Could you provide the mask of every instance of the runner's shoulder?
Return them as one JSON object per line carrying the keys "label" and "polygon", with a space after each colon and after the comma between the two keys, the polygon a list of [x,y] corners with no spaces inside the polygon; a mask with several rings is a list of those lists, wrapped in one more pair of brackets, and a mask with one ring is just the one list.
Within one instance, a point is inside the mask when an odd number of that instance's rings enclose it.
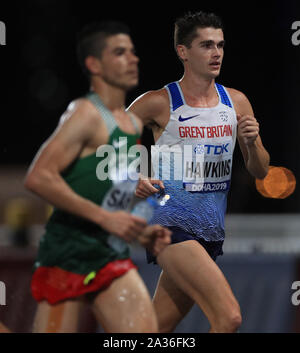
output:
{"label": "runner's shoulder", "polygon": [[248,99],[244,93],[236,89],[232,88],[225,87],[228,92],[235,106],[236,105],[243,104],[248,101]]}
{"label": "runner's shoulder", "polygon": [[84,119],[85,123],[100,123],[102,119],[99,119],[101,115],[97,109],[92,102],[85,98],[79,98],[70,102],[66,110],[61,117],[60,120],[59,124],[63,124],[68,121],[71,120],[75,121],[80,119]]}
{"label": "runner's shoulder", "polygon": [[145,105],[149,106],[152,110],[159,110],[164,109],[166,105],[168,106],[169,104],[168,99],[168,95],[167,91],[163,88],[161,89],[148,91],[140,96],[130,105],[128,109],[130,110],[141,105],[145,106]]}

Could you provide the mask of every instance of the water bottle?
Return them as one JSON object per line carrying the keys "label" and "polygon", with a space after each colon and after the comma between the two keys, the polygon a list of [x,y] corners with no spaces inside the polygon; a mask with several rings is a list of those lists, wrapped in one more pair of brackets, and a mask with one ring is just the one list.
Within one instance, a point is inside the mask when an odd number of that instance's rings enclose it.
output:
{"label": "water bottle", "polygon": [[131,214],[142,218],[145,219],[148,224],[153,215],[155,209],[159,206],[156,200],[151,196],[146,199],[138,202],[134,205],[134,206],[131,212]]}
{"label": "water bottle", "polygon": [[132,207],[131,214],[140,217],[144,219],[149,223],[149,222],[153,216],[154,211],[159,207],[164,206],[169,198],[170,198],[170,196],[165,194],[165,190],[161,188],[160,187],[160,191],[152,196],[150,196],[146,199],[144,199],[139,201],[138,202],[136,197],[135,202]]}

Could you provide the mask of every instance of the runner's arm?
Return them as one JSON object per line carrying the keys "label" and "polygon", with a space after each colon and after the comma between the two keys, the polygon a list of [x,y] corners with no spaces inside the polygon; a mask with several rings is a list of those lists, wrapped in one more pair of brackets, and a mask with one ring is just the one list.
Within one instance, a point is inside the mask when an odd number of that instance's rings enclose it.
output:
{"label": "runner's arm", "polygon": [[[162,132],[163,128],[166,124],[166,119],[169,115],[169,104],[168,95],[165,89],[159,89],[161,90],[147,92],[136,99],[127,109],[133,113],[140,118],[144,125],[151,127],[154,135],[158,134],[159,136]],[[138,185],[136,189],[136,194],[138,197],[145,198],[153,194],[158,192],[159,190],[152,185],[157,184],[161,187],[164,188],[163,182],[160,180],[152,179],[145,175],[140,178]]]}
{"label": "runner's arm", "polygon": [[64,123],[61,123],[50,137],[41,147],[34,159],[28,171],[25,181],[25,187],[37,194],[56,207],[87,219],[96,223],[100,223],[104,215],[95,204],[83,198],[74,192],[62,178],[60,173],[68,167],[79,155],[88,140],[92,137],[93,131],[93,116],[88,113],[88,107],[86,102],[82,101],[75,103],[68,117]]}
{"label": "runner's arm", "polygon": [[251,174],[256,178],[263,179],[267,174],[269,166],[270,160],[269,154],[264,147],[259,132],[259,124],[254,116],[254,113],[251,105],[248,99],[243,93],[236,90],[230,89],[230,93],[233,99],[237,115],[238,125],[238,141],[242,152],[246,167]]}
{"label": "runner's arm", "polygon": [[61,172],[65,170],[80,154],[81,151],[92,138],[95,133],[95,128],[99,122],[99,115],[92,115],[90,109],[89,102],[81,101],[75,104],[67,119],[59,125],[50,138],[41,147],[30,167],[25,180],[25,187],[37,194],[56,207],[95,223],[107,230],[122,237],[129,241],[136,237],[138,232],[142,231],[147,222],[122,211],[112,213],[105,210],[89,200],[82,197],[73,191],[61,176]]}

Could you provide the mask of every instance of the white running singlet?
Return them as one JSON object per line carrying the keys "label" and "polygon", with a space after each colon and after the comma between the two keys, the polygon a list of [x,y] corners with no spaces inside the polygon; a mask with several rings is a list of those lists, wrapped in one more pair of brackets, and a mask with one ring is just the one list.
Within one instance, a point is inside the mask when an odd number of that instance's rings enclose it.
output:
{"label": "white running singlet", "polygon": [[236,139],[237,124],[236,115],[231,98],[225,88],[216,82],[215,87],[220,100],[216,106],[208,108],[191,107],[187,105],[178,82],[173,82],[164,87],[168,90],[170,102],[170,119],[164,131],[151,150],[154,178],[163,180],[166,194],[170,194],[170,198],[164,207],[160,207],[155,213],[151,223],[157,223],[167,226],[176,226],[189,233],[209,241],[217,241],[224,240],[225,235],[224,226],[224,219],[227,203],[227,196],[230,185],[233,153]]}

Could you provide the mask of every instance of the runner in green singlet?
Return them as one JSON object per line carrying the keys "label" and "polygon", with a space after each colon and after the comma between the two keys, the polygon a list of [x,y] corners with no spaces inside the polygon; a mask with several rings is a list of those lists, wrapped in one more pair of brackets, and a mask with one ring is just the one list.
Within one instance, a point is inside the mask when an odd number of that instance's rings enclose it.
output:
{"label": "runner in green singlet", "polygon": [[[170,231],[158,225],[147,226],[145,219],[131,215],[126,209],[133,195],[136,184],[123,175],[122,180],[101,179],[97,173],[100,163],[106,161],[109,170],[114,161],[120,157],[122,144],[127,143],[127,149],[137,144],[143,126],[137,117],[125,112],[125,104],[126,92],[138,83],[138,61],[126,25],[114,22],[107,22],[90,25],[84,29],[78,39],[78,59],[90,79],[91,91],[84,97],[73,101],[63,115],[56,130],[41,148],[28,172],[25,182],[25,186],[53,205],[55,209],[46,226],[46,231],[41,240],[31,285],[33,297],[39,302],[34,324],[34,332],[76,332],[80,308],[87,302],[91,304],[97,319],[106,332],[157,332],[156,318],[149,294],[130,257],[128,243],[136,239],[139,243],[157,255],[170,241]],[[113,153],[109,155],[99,153],[99,147],[105,145],[115,148]],[[118,165],[118,175],[123,174]],[[128,168],[122,164],[125,173]],[[132,161],[128,155],[128,164]]]}

